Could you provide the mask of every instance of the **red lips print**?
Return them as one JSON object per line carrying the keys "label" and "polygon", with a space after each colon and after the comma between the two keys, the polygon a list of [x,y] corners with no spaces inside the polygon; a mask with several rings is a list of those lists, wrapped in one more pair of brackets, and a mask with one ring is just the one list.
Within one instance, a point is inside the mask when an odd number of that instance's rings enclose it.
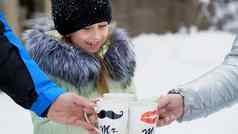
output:
{"label": "red lips print", "polygon": [[148,124],[152,124],[156,123],[158,115],[157,117],[157,115],[156,111],[149,111],[147,112],[143,114],[142,113],[141,120],[141,121]]}

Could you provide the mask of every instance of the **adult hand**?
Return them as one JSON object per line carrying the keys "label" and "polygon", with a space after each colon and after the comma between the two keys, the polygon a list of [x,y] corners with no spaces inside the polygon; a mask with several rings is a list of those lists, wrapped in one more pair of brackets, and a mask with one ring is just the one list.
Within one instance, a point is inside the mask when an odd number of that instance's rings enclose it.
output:
{"label": "adult hand", "polygon": [[168,125],[174,121],[182,116],[184,111],[184,106],[183,97],[181,95],[177,94],[169,94],[165,96],[161,96],[158,100],[158,104],[157,108],[159,116],[159,119],[157,123],[158,126],[163,126]]}
{"label": "adult hand", "polygon": [[95,104],[89,101],[84,98],[73,93],[65,93],[60,96],[57,99],[51,106],[48,111],[47,117],[51,120],[62,124],[75,126],[79,126],[84,128],[88,130],[91,134],[96,134],[97,132],[95,131],[97,131],[93,123],[92,123],[85,118],[85,116],[89,116],[91,118],[96,118],[96,113],[94,110]]}

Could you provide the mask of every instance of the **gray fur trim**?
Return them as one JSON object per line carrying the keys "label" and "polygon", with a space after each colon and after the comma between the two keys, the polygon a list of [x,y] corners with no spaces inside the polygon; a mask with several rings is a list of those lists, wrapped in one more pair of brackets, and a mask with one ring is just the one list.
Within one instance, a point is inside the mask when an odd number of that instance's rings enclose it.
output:
{"label": "gray fur trim", "polygon": [[27,20],[24,25],[25,28],[28,29],[36,29],[43,32],[45,31],[54,30],[54,23],[51,17],[47,15],[47,16],[43,14],[38,14],[40,13],[36,14],[35,15],[32,19]]}
{"label": "gray fur trim", "polygon": [[45,72],[51,75],[65,80],[70,82],[71,83],[76,86],[85,86],[85,84],[96,79],[96,75],[97,76],[100,69],[100,64],[97,59],[93,56],[87,54],[80,50],[81,49],[70,47],[70,46],[51,37],[39,31],[34,30],[30,32],[26,42],[26,46],[29,51],[29,52],[32,57]]}
{"label": "gray fur trim", "polygon": [[117,29],[112,32],[111,40],[111,44],[113,44],[111,49],[109,49],[105,56],[105,60],[112,79],[121,81],[126,82],[130,82],[131,80],[131,76],[134,76],[135,67],[136,65],[135,58],[135,54],[131,47],[130,43],[128,39],[127,33],[122,29]]}
{"label": "gray fur trim", "polygon": [[[91,82],[95,82],[95,81],[99,74],[101,67],[99,60],[94,56],[84,52],[79,48],[74,47],[54,37],[50,36],[43,32],[38,30],[31,30],[24,34],[26,41],[26,47],[32,57],[45,72],[55,77],[68,81],[77,87],[81,87],[86,86]],[[113,80],[121,82],[126,86],[131,80],[134,74],[135,66],[135,55],[129,43],[127,33],[120,29],[112,31],[111,41],[111,45],[104,58],[111,77]]]}

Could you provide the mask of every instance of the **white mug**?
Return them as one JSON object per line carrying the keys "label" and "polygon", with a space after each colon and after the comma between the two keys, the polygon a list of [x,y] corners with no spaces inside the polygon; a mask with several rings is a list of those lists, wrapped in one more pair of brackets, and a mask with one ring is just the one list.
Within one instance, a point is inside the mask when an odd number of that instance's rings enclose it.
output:
{"label": "white mug", "polygon": [[130,103],[128,102],[132,101],[136,101],[137,99],[135,94],[125,93],[106,93],[104,94],[102,99],[105,100],[117,100],[120,101],[118,100],[123,101]]}
{"label": "white mug", "polygon": [[154,134],[155,132],[156,127],[158,118],[158,115],[156,111],[157,105],[154,101],[142,100],[141,101],[133,102],[132,101],[129,105],[129,134]]}
{"label": "white mug", "polygon": [[128,134],[128,112],[129,110],[128,105],[129,104],[122,101],[110,100],[102,100],[98,102],[97,103],[96,111],[98,115],[98,126],[100,134]]}

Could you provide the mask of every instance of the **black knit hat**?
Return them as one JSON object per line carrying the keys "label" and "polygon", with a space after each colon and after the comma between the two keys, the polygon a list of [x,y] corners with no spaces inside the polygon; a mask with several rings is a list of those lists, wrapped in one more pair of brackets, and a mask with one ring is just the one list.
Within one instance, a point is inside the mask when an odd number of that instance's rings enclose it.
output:
{"label": "black knit hat", "polygon": [[106,21],[109,23],[111,22],[112,16],[111,4],[111,0],[52,0],[52,12],[56,30],[61,34],[64,35],[72,33],[77,31],[84,27],[97,23],[101,22]]}

